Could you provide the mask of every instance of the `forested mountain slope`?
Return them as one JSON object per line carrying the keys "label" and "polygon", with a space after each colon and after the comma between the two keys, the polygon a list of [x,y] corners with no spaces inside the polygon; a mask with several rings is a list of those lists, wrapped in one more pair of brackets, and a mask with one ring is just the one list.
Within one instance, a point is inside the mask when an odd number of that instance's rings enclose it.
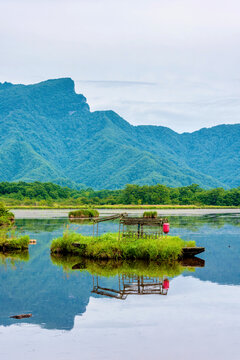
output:
{"label": "forested mountain slope", "polygon": [[96,188],[119,188],[128,183],[149,184],[161,183],[171,186],[180,186],[196,183],[203,187],[235,187],[240,185],[240,125],[223,125],[190,133],[179,134],[165,127],[158,126],[133,126],[112,111],[103,111],[91,112],[84,96],[75,93],[73,81],[69,78],[50,80],[34,85],[13,85],[9,83],[0,84],[0,181],[34,180],[47,181],[72,181]]}

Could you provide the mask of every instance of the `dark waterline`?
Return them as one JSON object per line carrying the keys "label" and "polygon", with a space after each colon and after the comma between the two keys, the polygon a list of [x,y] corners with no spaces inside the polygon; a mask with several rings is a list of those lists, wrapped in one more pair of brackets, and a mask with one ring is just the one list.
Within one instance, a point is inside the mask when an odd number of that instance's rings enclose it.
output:
{"label": "dark waterline", "polygon": [[[162,353],[168,360],[175,357],[189,359],[195,358],[223,359],[228,358],[230,349],[231,359],[238,359],[239,343],[238,338],[240,327],[240,218],[238,214],[223,214],[199,216],[178,216],[170,217],[171,235],[175,234],[187,239],[195,240],[198,246],[206,246],[206,252],[201,256],[206,266],[185,271],[176,277],[169,275],[170,287],[167,296],[151,295],[136,296],[131,294],[123,301],[93,293],[93,275],[87,271],[64,271],[62,266],[58,266],[53,263],[49,254],[49,247],[52,239],[62,234],[64,228],[69,224],[67,219],[17,219],[16,224],[17,229],[28,234],[37,240],[37,245],[30,247],[30,260],[12,263],[8,260],[0,266],[0,359],[22,358],[71,359],[79,356],[84,359],[100,358],[119,359],[123,356],[128,359],[144,359],[151,352],[153,358],[158,358]],[[97,276],[102,288],[119,289],[119,276]],[[88,223],[81,224],[71,224],[70,228],[85,234],[92,234],[92,226]],[[100,224],[99,232],[118,231],[118,221]],[[33,317],[23,320],[10,319],[10,315],[32,313]],[[197,353],[193,346],[198,340],[202,345]],[[16,348],[11,346],[13,336],[18,345]],[[49,339],[56,344],[56,348],[49,345]],[[165,345],[158,348],[160,339]]]}

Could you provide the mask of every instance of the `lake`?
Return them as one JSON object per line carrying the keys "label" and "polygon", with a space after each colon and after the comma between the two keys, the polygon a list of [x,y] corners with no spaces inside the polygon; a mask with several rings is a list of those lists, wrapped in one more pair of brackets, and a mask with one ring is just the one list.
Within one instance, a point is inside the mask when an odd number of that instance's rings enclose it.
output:
{"label": "lake", "polygon": [[[170,235],[178,235],[187,240],[195,240],[198,246],[205,246],[206,251],[199,256],[200,260],[190,264],[179,264],[165,266],[141,263],[114,264],[96,263],[79,259],[52,259],[49,252],[51,240],[61,235],[66,227],[85,234],[92,235],[92,225],[88,222],[71,225],[66,217],[68,211],[33,211],[15,210],[17,231],[29,234],[31,238],[37,239],[37,244],[30,246],[29,256],[21,259],[7,259],[1,256],[0,271],[0,360],[25,359],[52,359],[66,360],[71,359],[145,359],[149,357],[153,359],[240,359],[240,214],[236,211],[189,211],[171,210],[160,212],[168,216],[170,224]],[[118,231],[118,220],[99,224],[99,233]],[[32,317],[21,320],[10,318],[11,315],[31,313]],[[104,210],[100,215],[114,213],[114,210]],[[142,211],[131,211],[133,215]]]}

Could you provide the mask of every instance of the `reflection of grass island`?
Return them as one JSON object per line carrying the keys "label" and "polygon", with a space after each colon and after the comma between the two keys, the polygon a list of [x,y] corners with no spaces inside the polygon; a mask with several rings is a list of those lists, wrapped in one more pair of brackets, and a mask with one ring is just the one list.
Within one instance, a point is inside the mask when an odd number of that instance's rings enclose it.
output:
{"label": "reflection of grass island", "polygon": [[118,233],[108,233],[98,237],[88,236],[84,236],[78,233],[66,231],[63,236],[53,240],[51,247],[51,254],[70,254],[95,259],[119,259],[123,260],[128,259],[159,260],[163,261],[176,260],[182,257],[183,249],[189,248],[193,248],[196,246],[194,241],[187,241],[175,236],[160,236],[157,238],[150,236],[146,238],[135,238],[130,235],[120,238]]}
{"label": "reflection of grass island", "polygon": [[81,257],[73,255],[64,256],[57,254],[52,254],[51,259],[54,264],[58,266],[62,266],[63,270],[67,272],[77,270],[82,271],[86,271],[93,275],[97,275],[106,277],[110,277],[122,274],[129,276],[148,276],[150,277],[163,276],[163,275],[171,277],[177,276],[186,271],[192,272],[196,270],[194,266],[187,266],[178,261],[168,262],[162,262],[138,260],[133,261],[121,260],[96,260],[88,259]]}
{"label": "reflection of grass island", "polygon": [[99,217],[99,212],[97,210],[93,209],[79,209],[81,210],[70,211],[68,215],[69,219],[86,219],[90,218]]}
{"label": "reflection of grass island", "polygon": [[28,250],[24,250],[22,251],[12,251],[8,252],[0,253],[0,263],[5,264],[6,264],[7,260],[9,260],[11,264],[15,264],[15,262],[24,261],[26,262],[29,261],[29,254]]}

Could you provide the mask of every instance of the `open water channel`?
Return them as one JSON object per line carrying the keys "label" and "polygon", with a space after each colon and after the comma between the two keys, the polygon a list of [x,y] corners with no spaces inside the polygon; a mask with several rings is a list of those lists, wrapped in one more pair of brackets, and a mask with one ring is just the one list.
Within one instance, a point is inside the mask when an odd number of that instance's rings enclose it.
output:
{"label": "open water channel", "polygon": [[[171,267],[150,267],[144,264],[133,263],[116,270],[115,263],[109,266],[73,259],[62,261],[50,257],[49,247],[52,239],[61,235],[67,226],[84,234],[92,234],[92,226],[88,221],[81,224],[69,224],[66,211],[15,211],[17,229],[37,240],[37,244],[30,246],[29,256],[22,259],[7,259],[1,256],[0,271],[0,360],[22,359],[26,360],[119,359],[219,359],[240,360],[240,213],[221,211],[217,213],[193,211],[167,211],[163,215],[168,215],[171,235],[178,235],[185,239],[195,240],[198,246],[205,246],[206,251],[199,256],[202,260],[189,264],[181,264]],[[118,231],[118,221],[100,223],[99,233]],[[10,318],[11,315],[31,313],[32,317],[19,320]],[[162,289],[163,280],[169,280],[169,289]],[[130,267],[135,275],[129,275]]]}

